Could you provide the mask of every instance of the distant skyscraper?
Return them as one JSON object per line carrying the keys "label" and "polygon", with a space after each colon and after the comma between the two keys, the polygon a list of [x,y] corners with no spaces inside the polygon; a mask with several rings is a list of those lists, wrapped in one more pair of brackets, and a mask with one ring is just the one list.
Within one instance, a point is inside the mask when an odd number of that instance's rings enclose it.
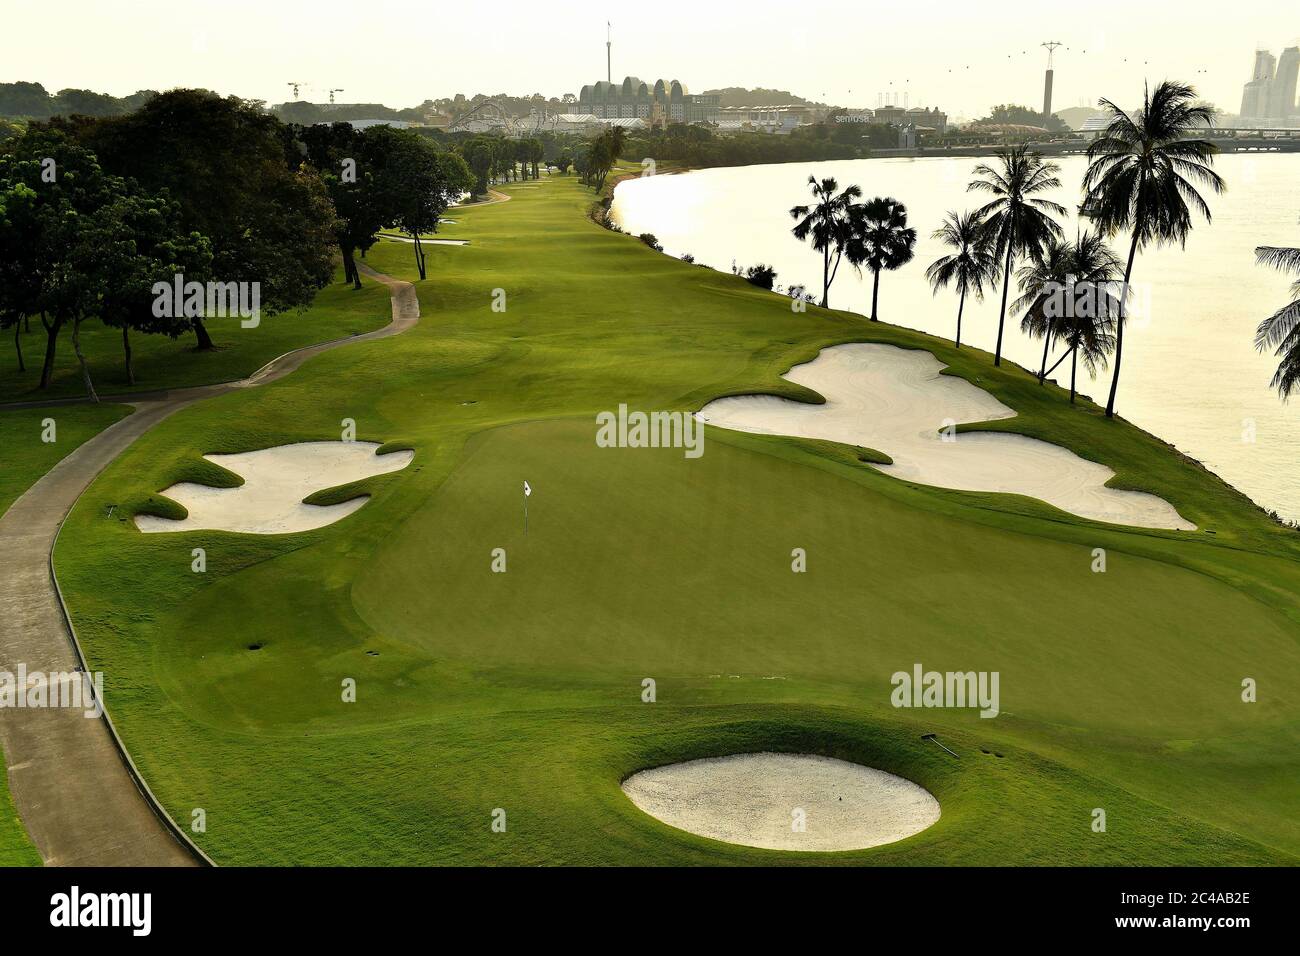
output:
{"label": "distant skyscraper", "polygon": [[1285,49],[1278,62],[1275,75],[1269,90],[1267,118],[1285,120],[1296,113],[1297,82],[1300,77],[1300,47],[1294,46]]}
{"label": "distant skyscraper", "polygon": [[1252,79],[1257,80],[1267,80],[1271,82],[1275,74],[1276,66],[1276,59],[1269,50],[1257,50],[1254,71]]}

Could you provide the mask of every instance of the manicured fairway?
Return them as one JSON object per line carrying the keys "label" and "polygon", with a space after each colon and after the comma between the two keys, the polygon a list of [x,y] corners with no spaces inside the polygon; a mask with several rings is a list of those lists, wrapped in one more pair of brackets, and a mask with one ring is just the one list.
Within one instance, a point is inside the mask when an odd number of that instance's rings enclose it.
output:
{"label": "manicured fairway", "polygon": [[[842,313],[792,313],[789,302],[728,276],[676,262],[584,218],[591,193],[562,177],[499,204],[460,210],[439,235],[472,239],[469,247],[430,246],[420,325],[400,337],[328,353],[266,388],[224,396],[176,414],[140,440],[84,495],[61,535],[56,566],[92,667],[105,670],[108,706],[144,776],[178,822],[202,806],[208,830],[194,837],[219,863],[1294,863],[1300,860],[1300,608],[1300,541],[1195,464],[1125,423],[1108,421],[1016,368],[992,369],[988,355]],[[1033,501],[907,485],[871,470],[869,450],[710,429],[702,458],[686,461],[680,449],[599,449],[594,414],[619,407],[690,410],[717,396],[758,390],[812,399],[778,375],[825,345],[855,339],[926,348],[1022,415],[994,426],[1058,442],[1116,469],[1120,483],[1164,496],[1202,532],[1133,531],[1081,521]],[[621,778],[648,765],[749,750],[810,751],[854,760],[916,780],[940,800],[938,824],[900,844],[828,857],[736,848],[677,832],[637,811],[619,789]],[[357,439],[410,444],[416,460],[405,470],[363,482],[372,500],[337,525],[297,535],[141,534],[106,502],[140,502],[187,474],[202,453],[246,451],[293,441],[338,439],[344,419],[354,419]],[[888,678],[920,661],[927,669],[1000,671],[1003,715],[983,721],[972,711],[893,709]],[[383,242],[368,257],[375,268],[414,280],[411,247]],[[962,757],[956,760],[919,736],[933,730]],[[1244,677],[1259,681],[1259,703],[1240,701]],[[808,573],[791,573],[791,549],[807,549]],[[192,548],[207,549],[207,573],[191,572]],[[1107,550],[1106,573],[1092,573],[1093,548]],[[506,550],[507,573],[491,572],[494,548]],[[641,701],[643,679],[656,680],[657,702]],[[491,831],[493,809],[506,810],[507,832]],[[1107,832],[1092,832],[1093,809],[1106,810]],[[521,487],[533,486],[525,537]],[[356,703],[341,700],[346,679],[356,680]]]}

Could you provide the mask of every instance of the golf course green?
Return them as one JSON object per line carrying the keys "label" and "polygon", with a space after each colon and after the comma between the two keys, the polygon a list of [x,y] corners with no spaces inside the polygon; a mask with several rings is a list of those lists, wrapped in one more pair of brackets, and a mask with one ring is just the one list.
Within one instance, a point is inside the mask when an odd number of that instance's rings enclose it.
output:
{"label": "golf course green", "polygon": [[[399,336],[324,353],[280,381],[201,402],[160,422],[99,476],[62,527],[54,566],[91,670],[103,670],[108,711],[151,789],[182,828],[202,808],[207,828],[190,835],[219,864],[1294,864],[1300,861],[1300,537],[1169,445],[982,352],[850,314],[792,304],[739,278],[674,260],[590,220],[591,193],[569,177],[502,189],[512,201],[460,208],[438,234],[470,245],[429,245],[419,325]],[[1020,414],[984,427],[1050,440],[1116,470],[1114,485],[1161,495],[1198,531],[1135,530],[1083,520],[1031,499],[912,485],[874,471],[875,450],[710,428],[699,459],[672,448],[599,448],[595,415],[619,408],[692,412],[716,397],[758,392],[817,402],[819,397],[779,376],[827,346],[856,340],[925,349]],[[628,774],[664,763],[750,751],[810,752],[862,763],[915,781],[937,797],[943,816],[916,837],[865,851],[802,854],[733,846],[675,830],[639,811],[619,788]],[[175,512],[158,491],[214,471],[200,456],[340,438],[350,419],[358,439],[415,449],[411,466],[349,487],[371,500],[335,525],[296,534],[139,533],[132,514]],[[890,676],[919,664],[938,671],[999,671],[1002,714],[982,720],[973,709],[894,709]],[[339,336],[387,322],[388,290],[368,279],[360,293],[337,283],[294,322]],[[396,279],[417,280],[411,245],[381,241],[366,262]],[[52,463],[19,449],[19,465],[33,478]],[[192,365],[151,376],[178,385],[199,374]],[[807,572],[792,572],[793,549],[805,549]],[[205,549],[206,572],[192,571],[193,548]],[[1245,679],[1257,682],[1258,700],[1242,701]]]}

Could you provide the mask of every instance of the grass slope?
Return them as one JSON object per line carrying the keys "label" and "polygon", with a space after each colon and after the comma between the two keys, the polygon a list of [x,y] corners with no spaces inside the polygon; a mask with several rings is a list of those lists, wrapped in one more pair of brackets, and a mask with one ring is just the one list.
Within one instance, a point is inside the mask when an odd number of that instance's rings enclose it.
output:
{"label": "grass slope", "polygon": [[[93,321],[85,323],[80,338],[95,387],[101,395],[114,395],[236,380],[251,374],[277,356],[303,346],[366,332],[383,326],[390,319],[381,289],[353,295],[338,282],[318,294],[311,310],[262,317],[257,328],[242,329],[237,318],[217,318],[206,323],[216,348],[209,352],[195,351],[192,333],[175,340],[159,335],[133,335],[131,340],[136,383],[130,386],[126,380],[120,332]],[[71,328],[64,328],[58,337],[54,375],[48,389],[37,389],[47,338],[38,321],[20,337],[27,370],[19,372],[11,339],[8,343],[9,352],[0,371],[0,402],[26,401],[85,396],[80,367],[73,348]]]}
{"label": "grass slope", "polygon": [[[283,381],[193,407],[161,423],[101,476],[66,522],[55,563],[93,667],[105,670],[108,707],[153,789],[178,821],[207,810],[203,847],[221,863],[1085,863],[1295,863],[1300,856],[1300,645],[1300,543],[1218,479],[1128,423],[1106,419],[1016,368],[992,369],[989,355],[843,313],[805,312],[734,277],[684,265],[588,221],[589,193],[560,177],[499,204],[459,210],[439,234],[473,239],[469,247],[430,246],[420,325],[401,337],[323,354]],[[1116,468],[1118,483],[1162,494],[1210,535],[1134,530],[1090,523],[1030,500],[912,486],[873,471],[868,450],[709,429],[704,457],[687,462],[679,450],[597,449],[593,414],[618,407],[691,409],[716,396],[757,390],[817,401],[778,375],[825,345],[857,339],[927,349],[1022,414],[998,427],[1052,439]],[[899,773],[931,789],[944,809],[938,825],[893,847],[827,856],[740,849],[674,831],[636,811],[617,786],[634,769],[687,758],[757,749],[824,752]],[[124,515],[105,518],[106,501],[145,500],[195,467],[198,455],[338,436],[343,418],[355,419],[358,439],[409,444],[417,454],[410,468],[364,483],[371,501],[335,526],[295,535],[138,534]],[[917,662],[932,670],[999,670],[1004,714],[982,721],[971,711],[893,709],[888,678]],[[383,242],[369,258],[389,274],[414,279],[410,246]],[[1240,702],[1241,678],[1259,680],[1259,703]],[[962,757],[956,761],[919,736],[933,730]],[[808,573],[790,573],[792,548],[808,549]],[[207,549],[207,574],[191,573],[191,548]],[[1106,574],[1090,572],[1095,547],[1108,550]],[[506,549],[508,572],[491,572],[492,549]],[[521,482],[534,486],[523,536]],[[657,680],[657,702],[640,701],[645,677]],[[491,832],[493,809],[507,810],[507,832]],[[1107,810],[1107,832],[1091,832],[1093,809]],[[356,681],[356,702],[341,700],[344,681]]]}

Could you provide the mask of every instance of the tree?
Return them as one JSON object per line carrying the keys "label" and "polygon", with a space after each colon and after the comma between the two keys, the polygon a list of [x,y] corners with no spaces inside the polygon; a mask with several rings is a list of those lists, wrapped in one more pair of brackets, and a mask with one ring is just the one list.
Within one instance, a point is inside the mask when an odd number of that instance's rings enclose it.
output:
{"label": "tree", "polygon": [[420,280],[427,278],[426,260],[421,235],[436,232],[440,218],[450,204],[463,190],[470,177],[462,159],[442,158],[430,141],[408,130],[398,130],[388,126],[375,126],[374,131],[372,161],[376,163],[377,188],[381,207],[388,211],[388,224],[400,229],[411,237]]}
{"label": "tree", "polygon": [[[307,306],[334,274],[333,252],[337,244],[335,214],[320,178],[309,169],[296,168],[302,160],[289,127],[244,101],[199,90],[179,89],[157,95],[132,114],[95,121],[77,129],[78,137],[97,154],[107,172],[134,177],[152,195],[164,191],[179,204],[185,230],[204,234],[212,244],[213,275],[221,281],[258,281],[263,316]],[[200,349],[214,347],[202,318],[192,320]]]}
{"label": "tree", "polygon": [[1111,116],[1106,130],[1088,148],[1090,164],[1084,179],[1085,205],[1098,228],[1109,237],[1124,229],[1132,234],[1116,328],[1115,361],[1106,408],[1106,417],[1113,417],[1122,361],[1126,303],[1136,253],[1149,244],[1160,245],[1177,241],[1183,246],[1192,227],[1191,207],[1211,222],[1210,208],[1195,187],[1199,184],[1219,194],[1225,188],[1222,178],[1209,167],[1218,148],[1207,140],[1193,139],[1190,134],[1211,124],[1214,108],[1196,102],[1192,86],[1163,80],[1153,93],[1145,90],[1143,106],[1131,116],[1106,98],[1098,103]]}
{"label": "tree", "polygon": [[[1295,299],[1260,324],[1255,335],[1255,346],[1261,352],[1271,347],[1280,361],[1270,386],[1278,391],[1285,402],[1300,383],[1300,277],[1290,289]],[[1259,247],[1255,250],[1258,263],[1300,275],[1300,248],[1272,247]]]}
{"label": "tree", "polygon": [[866,266],[873,274],[871,321],[878,321],[877,309],[880,272],[896,270],[912,260],[917,236],[915,229],[907,226],[907,215],[905,206],[894,198],[877,197],[852,208],[849,219],[850,224],[849,237],[845,246],[850,263],[856,267]]}
{"label": "tree", "polygon": [[70,321],[74,327],[74,341],[89,396],[96,397],[80,350],[79,325],[85,314],[96,305],[96,292],[91,275],[96,261],[95,250],[82,236],[96,228],[95,217],[125,185],[106,176],[91,152],[69,141],[61,132],[35,128],[20,138],[12,148],[0,155],[0,201],[6,209],[0,221],[0,248],[7,254],[5,271],[21,279],[16,285],[0,288],[0,312],[10,321],[38,312],[47,338],[39,388],[47,388],[51,379],[59,334]]}
{"label": "tree", "polygon": [[[1120,301],[1116,294],[1123,265],[1098,232],[1085,232],[1072,243],[1051,239],[1040,260],[1022,267],[1019,277],[1023,294],[1013,307],[1024,312],[1021,328],[1035,338],[1041,336],[1044,340],[1043,356],[1038,377],[1041,386],[1048,376],[1066,357],[1071,357],[1071,399],[1073,403],[1078,356],[1082,354],[1090,374],[1105,363],[1105,357],[1113,346],[1113,332]],[[1067,351],[1048,369],[1047,358],[1053,341],[1066,341]]]}
{"label": "tree", "polygon": [[[1074,263],[1073,243],[1052,237],[1047,242],[1039,257],[1022,266],[1018,273],[1018,279],[1023,295],[1011,305],[1014,311],[1022,311],[1021,329],[1032,339],[1042,338],[1044,343],[1038,378],[1041,386],[1045,381],[1048,355],[1053,339],[1062,332],[1069,313],[1073,311]],[[1068,289],[1071,300],[1065,308],[1058,307],[1065,294]]]}
{"label": "tree", "polygon": [[[811,238],[813,248],[823,255],[823,295],[820,305],[828,309],[829,289],[834,279],[850,233],[851,208],[861,193],[859,186],[849,185],[841,192],[835,178],[825,178],[819,181],[811,174],[807,179],[816,202],[812,206],[802,205],[791,208],[790,215],[797,222],[792,232],[796,239],[805,241]],[[834,252],[834,269],[830,263]]]}
{"label": "tree", "polygon": [[25,182],[13,179],[13,167],[0,156],[0,330],[13,327],[18,371],[26,371],[21,336],[31,316],[40,312],[40,299],[44,269],[34,255],[40,236],[37,212],[37,191]]}
{"label": "tree", "polygon": [[988,193],[995,197],[976,212],[991,230],[997,256],[1005,259],[994,365],[1000,365],[1007,300],[1013,265],[1017,257],[1023,255],[1037,257],[1047,240],[1061,234],[1060,227],[1051,216],[1066,214],[1063,206],[1035,194],[1061,186],[1056,174],[1060,170],[1056,164],[1044,161],[1039,154],[1028,152],[1024,145],[999,150],[997,167],[982,163],[975,167],[976,179],[969,183],[968,190]]}
{"label": "tree", "polygon": [[960,348],[962,315],[968,291],[982,302],[985,285],[994,282],[997,269],[997,261],[991,247],[992,234],[976,212],[961,213],[949,212],[943,225],[931,237],[942,242],[954,251],[934,261],[927,269],[926,275],[931,283],[934,295],[942,287],[955,285],[959,295],[955,347]]}
{"label": "tree", "polygon": [[174,340],[190,328],[190,321],[175,304],[170,312],[154,308],[156,283],[172,284],[178,275],[198,282],[210,274],[211,248],[206,238],[197,233],[184,233],[177,204],[141,193],[132,181],[125,181],[125,188],[98,220],[96,232],[91,238],[97,250],[91,275],[99,292],[98,315],[105,325],[121,329],[125,377],[129,385],[135,383],[130,336],[131,329],[148,334],[166,334]]}
{"label": "tree", "polygon": [[493,152],[492,141],[485,137],[474,137],[461,144],[460,151],[463,158],[475,178],[474,195],[479,196],[486,194],[488,190],[488,181],[493,169]]}
{"label": "tree", "polygon": [[361,288],[360,274],[355,265],[355,254],[358,249],[363,255],[377,240],[377,234],[392,218],[391,211],[385,207],[376,183],[376,169],[379,162],[375,136],[369,131],[359,131],[346,121],[305,127],[297,132],[306,149],[306,158],[319,175],[330,197],[337,215],[334,234],[343,261],[345,282],[352,282],[356,290]]}

